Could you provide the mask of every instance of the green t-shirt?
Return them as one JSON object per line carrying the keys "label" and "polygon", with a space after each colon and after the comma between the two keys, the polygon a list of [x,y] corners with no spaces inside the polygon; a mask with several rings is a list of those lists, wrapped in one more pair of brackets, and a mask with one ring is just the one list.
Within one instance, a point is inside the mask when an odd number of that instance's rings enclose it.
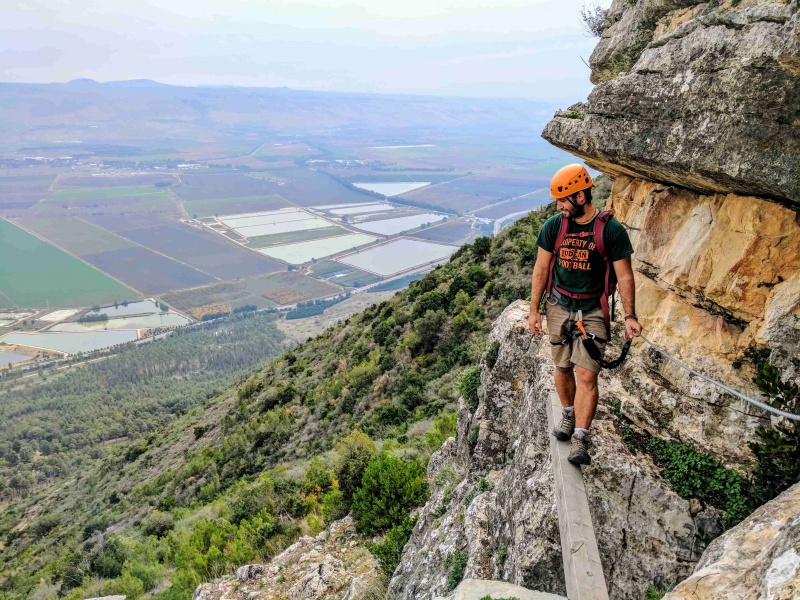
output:
{"label": "green t-shirt", "polygon": [[[555,285],[573,293],[600,293],[604,290],[605,267],[604,262],[594,242],[594,235],[586,237],[566,237],[558,252],[553,275]],[[633,249],[627,232],[619,221],[612,217],[605,225],[603,232],[603,238],[608,256],[611,263],[629,256],[633,254]],[[543,225],[537,239],[537,245],[547,251],[552,253],[561,228],[562,215],[558,214],[548,219]],[[567,299],[567,307],[573,310],[590,310],[599,306],[599,298],[579,300]],[[593,233],[596,218],[588,223],[580,225],[571,220],[567,230],[568,234],[587,232]]]}

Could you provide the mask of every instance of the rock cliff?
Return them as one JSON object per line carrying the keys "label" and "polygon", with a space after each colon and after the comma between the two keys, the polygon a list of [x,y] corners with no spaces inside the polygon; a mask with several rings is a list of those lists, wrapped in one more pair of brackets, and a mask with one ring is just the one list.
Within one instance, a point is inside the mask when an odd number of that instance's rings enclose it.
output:
{"label": "rock cliff", "polygon": [[[587,101],[558,112],[542,134],[552,143],[576,155],[614,180],[608,206],[631,232],[637,281],[637,311],[649,339],[676,357],[756,398],[761,396],[752,381],[756,355],[766,355],[791,379],[800,374],[800,1],[613,0],[603,36],[591,58],[593,90]],[[694,447],[733,467],[744,468],[752,459],[747,443],[759,426],[770,426],[769,416],[678,368],[639,341],[624,368],[601,376],[601,404],[595,425],[596,459],[583,473],[611,598],[641,598],[650,584],[665,590],[699,569],[669,597],[712,598],[789,598],[796,593],[797,488],[759,510],[754,516],[703,551],[723,531],[716,509],[677,496],[647,456],[633,453],[625,427]],[[483,365],[480,402],[474,414],[461,403],[458,434],[429,461],[432,498],[423,509],[388,591],[393,599],[445,597],[455,565],[465,564],[464,577],[506,581],[544,592],[564,594],[545,409],[552,379],[548,351],[526,331],[527,305],[516,302],[499,317],[490,336],[501,348],[495,365]],[[737,570],[735,560],[750,561]]]}
{"label": "rock cliff", "polygon": [[[389,588],[390,598],[423,600],[447,594],[454,555],[466,557],[465,578],[504,580],[537,591],[565,594],[546,415],[553,377],[548,345],[533,337],[527,329],[529,305],[521,301],[510,305],[495,323],[489,340],[499,342],[499,354],[493,368],[483,365],[479,406],[473,415],[462,401],[459,412],[458,437],[447,442],[430,460],[428,471],[433,497],[420,512],[419,519]],[[609,590],[613,598],[641,598],[652,583],[665,587],[686,578],[708,542],[721,532],[718,513],[712,508],[695,507],[672,491],[646,455],[633,455],[617,431],[619,423],[610,411],[612,397],[604,393],[595,431],[596,455],[592,466],[583,471]]]}
{"label": "rock cliff", "polygon": [[[558,112],[542,134],[552,143],[571,152],[614,179],[608,206],[629,227],[635,250],[634,265],[637,272],[637,313],[652,341],[710,375],[753,395],[751,356],[761,349],[791,378],[800,375],[800,229],[800,1],[614,0],[607,16],[607,27],[591,58],[592,80],[597,84],[586,102]],[[641,354],[642,372],[635,360],[627,367],[630,383],[619,390],[633,420],[652,432],[656,427],[733,465],[749,462],[746,442],[766,416],[730,398],[648,351]],[[632,367],[644,375],[633,377]]]}

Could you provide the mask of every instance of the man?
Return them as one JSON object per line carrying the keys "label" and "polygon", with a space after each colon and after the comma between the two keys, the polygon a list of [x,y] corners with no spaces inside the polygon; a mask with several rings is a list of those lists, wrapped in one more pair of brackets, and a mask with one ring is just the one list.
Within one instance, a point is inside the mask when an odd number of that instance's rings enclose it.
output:
{"label": "man", "polygon": [[[552,434],[563,442],[571,439],[572,446],[569,461],[578,464],[590,464],[589,443],[589,429],[597,407],[599,362],[591,357],[584,346],[581,333],[575,329],[580,320],[587,333],[595,335],[594,343],[602,356],[609,335],[606,294],[607,265],[614,270],[625,315],[625,334],[627,339],[638,337],[642,329],[635,312],[635,286],[630,257],[634,251],[627,233],[621,224],[607,213],[602,214],[591,202],[592,178],[582,164],[572,164],[560,169],[551,180],[551,195],[556,199],[559,212],[544,223],[537,239],[538,253],[533,273],[529,327],[534,335],[542,334],[542,323],[539,307],[543,294],[547,290],[546,311],[547,326],[556,368],[555,385],[563,410],[562,420]],[[601,230],[607,263],[604,259],[594,234]],[[595,229],[597,217],[604,223],[601,229]],[[567,222],[562,230],[563,219]]]}

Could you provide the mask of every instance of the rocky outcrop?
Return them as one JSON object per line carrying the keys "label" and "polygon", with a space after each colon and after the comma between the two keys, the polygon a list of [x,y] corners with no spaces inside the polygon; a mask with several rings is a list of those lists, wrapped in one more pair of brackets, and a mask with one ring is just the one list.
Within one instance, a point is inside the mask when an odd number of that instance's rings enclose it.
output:
{"label": "rocky outcrop", "polygon": [[267,564],[245,565],[236,570],[236,578],[226,578],[213,583],[201,584],[195,592],[192,600],[301,600],[313,598],[320,600],[371,600],[379,596],[383,588],[375,561],[356,531],[353,519],[348,517],[331,525],[330,529],[314,537],[307,536],[303,537]]}
{"label": "rocky outcrop", "polygon": [[796,0],[744,0],[740,2],[687,0],[614,0],[608,15],[608,26],[591,57],[592,81],[597,84],[587,102],[558,113],[542,133],[549,142],[585,159],[588,164],[613,176],[622,175],[678,185],[704,193],[732,193],[800,204],[800,3]]}
{"label": "rocky outcrop", "polygon": [[[751,357],[755,349],[763,348],[771,352],[771,361],[782,369],[787,378],[800,375],[800,227],[797,211],[759,198],[733,195],[704,195],[682,188],[618,175],[614,182],[608,207],[630,228],[637,285],[637,311],[649,340],[703,372],[758,399],[762,396],[751,380],[755,374]],[[698,379],[638,343],[633,360],[607,381],[624,405],[626,414],[651,434],[674,437],[710,453],[729,464],[745,464],[749,459],[748,441],[758,426],[770,423],[766,414]]]}
{"label": "rocky outcrop", "polygon": [[796,485],[756,511],[751,516],[716,540],[706,550],[693,575],[677,586],[675,590],[665,596],[663,600],[726,600],[734,598],[738,600],[789,600],[800,598],[800,483]]}
{"label": "rocky outcrop", "polygon": [[506,582],[467,579],[462,581],[457,587],[452,594],[445,598],[437,598],[433,600],[483,600],[487,597],[491,598],[506,599],[514,598],[518,600],[567,600],[562,596],[558,596],[551,594],[529,590]]}
{"label": "rocky outcrop", "polygon": [[[479,406],[473,416],[462,402],[459,408],[458,435],[433,456],[428,466],[432,495],[423,510],[389,587],[390,598],[423,600],[448,594],[449,578],[460,560],[467,578],[501,580],[544,592],[565,595],[560,544],[545,410],[552,387],[552,364],[549,358],[549,346],[532,337],[527,328],[529,305],[518,301],[507,308],[495,323],[489,340],[499,342],[499,354],[493,369],[483,366]],[[721,532],[717,513],[709,507],[700,513],[671,490],[647,456],[633,456],[617,432],[615,422],[607,410],[610,398],[604,392],[600,413],[594,427],[596,450],[593,464],[583,472],[609,592],[613,598],[641,598],[652,583],[665,587],[688,576],[709,540]]]}

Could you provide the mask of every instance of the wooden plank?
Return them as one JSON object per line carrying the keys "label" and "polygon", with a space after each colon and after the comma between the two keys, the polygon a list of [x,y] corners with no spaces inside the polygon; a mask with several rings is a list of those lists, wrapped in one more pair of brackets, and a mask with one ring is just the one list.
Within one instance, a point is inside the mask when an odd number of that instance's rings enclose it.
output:
{"label": "wooden plank", "polygon": [[[560,442],[551,435],[551,454],[553,467],[564,571],[568,600],[608,600],[609,597],[601,563],[582,475],[580,467],[569,462],[570,443]],[[554,391],[550,396],[550,405],[548,409],[548,426],[552,430],[561,417],[562,409],[557,395]]]}

